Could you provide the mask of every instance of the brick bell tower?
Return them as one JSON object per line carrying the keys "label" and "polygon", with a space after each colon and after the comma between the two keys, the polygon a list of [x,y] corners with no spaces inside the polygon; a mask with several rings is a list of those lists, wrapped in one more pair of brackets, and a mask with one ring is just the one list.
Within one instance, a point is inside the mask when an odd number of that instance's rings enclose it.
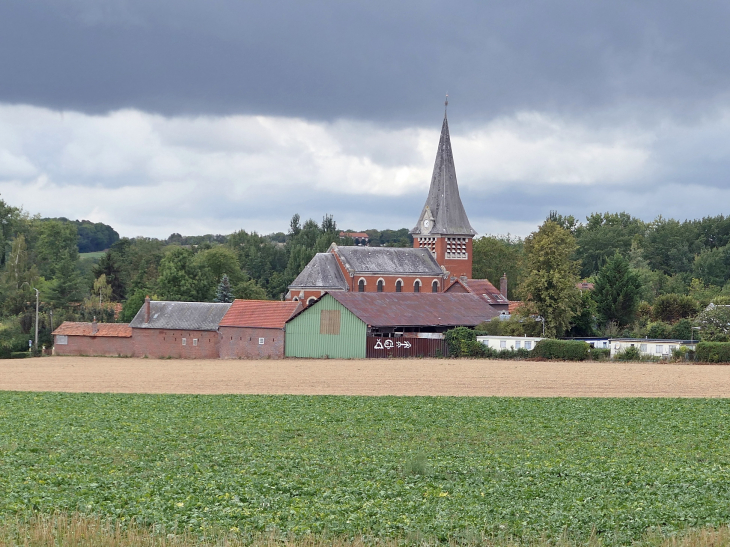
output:
{"label": "brick bell tower", "polygon": [[[428,197],[416,226],[410,231],[414,239],[414,248],[428,248],[433,254],[437,262],[453,277],[472,277],[472,240],[476,233],[471,226],[460,198],[458,187],[446,113],[446,108]],[[448,107],[448,95],[444,106]]]}

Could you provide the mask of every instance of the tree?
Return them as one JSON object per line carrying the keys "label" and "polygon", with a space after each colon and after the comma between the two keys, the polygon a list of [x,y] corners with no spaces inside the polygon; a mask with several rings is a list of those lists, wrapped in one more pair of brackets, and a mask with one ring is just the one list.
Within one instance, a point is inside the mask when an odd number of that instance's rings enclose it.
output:
{"label": "tree", "polygon": [[631,270],[628,260],[617,252],[613,258],[608,261],[604,267],[600,270],[595,282],[593,297],[596,303],[596,311],[600,321],[604,324],[615,321],[621,327],[631,324],[635,319],[641,294],[641,281],[637,273]]}
{"label": "tree", "polygon": [[47,278],[55,277],[57,268],[60,263],[59,258],[65,254],[75,264],[78,258],[78,250],[77,243],[78,237],[76,227],[73,223],[56,220],[50,220],[42,221],[38,220],[35,224],[37,239],[34,250],[37,264],[42,275]]}
{"label": "tree", "polygon": [[578,227],[576,233],[578,248],[576,255],[582,264],[581,276],[585,278],[596,274],[617,251],[625,257],[634,249],[638,254],[645,227],[644,222],[624,212],[618,213],[607,213],[594,213],[586,218],[587,223]]}
{"label": "tree", "polygon": [[234,298],[230,283],[228,276],[224,274],[221,279],[220,283],[218,285],[214,302],[221,303],[229,303],[233,302]]}
{"label": "tree", "polygon": [[193,252],[187,248],[177,247],[168,252],[160,263],[158,283],[158,289],[161,297],[166,300],[185,301],[211,301],[214,294],[215,282],[209,269],[204,265],[195,262]]}
{"label": "tree", "polygon": [[546,221],[539,229],[525,239],[525,258],[526,276],[519,290],[529,311],[540,315],[544,319],[546,335],[553,337],[562,334],[569,329],[571,320],[578,310],[580,303],[580,296],[577,288],[579,263],[571,258],[576,248],[575,238],[569,231],[552,221]]}
{"label": "tree", "polygon": [[93,274],[98,278],[105,275],[105,281],[111,286],[111,294],[110,299],[118,302],[124,300],[126,293],[126,289],[123,278],[124,274],[123,269],[123,259],[119,252],[115,250],[109,249],[100,259],[98,264],[93,268]]}
{"label": "tree", "polygon": [[487,279],[498,288],[501,276],[506,273],[508,280],[508,298],[514,299],[523,275],[523,241],[518,238],[508,236],[484,236],[473,240],[473,277],[477,279]]}
{"label": "tree", "polygon": [[676,294],[667,294],[659,296],[655,300],[652,309],[652,319],[655,321],[662,321],[673,324],[683,318],[693,317],[698,311],[698,304],[694,299],[688,296]]}
{"label": "tree", "polygon": [[700,313],[696,321],[700,327],[701,337],[703,341],[720,342],[730,342],[730,305],[720,305],[710,304],[707,308]]}
{"label": "tree", "polygon": [[194,260],[195,264],[207,268],[215,279],[221,279],[225,274],[228,278],[230,283],[234,285],[245,279],[245,275],[241,270],[236,253],[230,248],[223,246],[217,246],[210,249],[197,253]]}
{"label": "tree", "polygon": [[65,307],[72,302],[78,302],[82,300],[81,284],[81,280],[76,267],[76,262],[67,251],[63,251],[55,267],[56,274],[54,279],[54,283],[51,289],[50,299],[56,307]]}
{"label": "tree", "polygon": [[235,286],[234,291],[235,298],[249,300],[262,300],[267,299],[267,294],[265,290],[257,284],[255,280],[249,279],[242,282]]}

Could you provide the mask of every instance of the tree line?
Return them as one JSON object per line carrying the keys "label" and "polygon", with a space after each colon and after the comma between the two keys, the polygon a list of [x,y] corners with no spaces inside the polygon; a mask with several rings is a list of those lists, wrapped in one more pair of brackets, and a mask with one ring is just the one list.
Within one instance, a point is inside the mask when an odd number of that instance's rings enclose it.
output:
{"label": "tree line", "polygon": [[[609,336],[690,339],[727,341],[730,320],[730,264],[730,219],[722,215],[684,222],[660,217],[651,222],[645,222],[626,213],[594,213],[581,222],[573,217],[552,212],[541,227],[525,239],[506,237],[482,237],[474,241],[474,275],[487,277],[495,284],[504,271],[511,280],[510,297],[525,301],[521,311],[513,320],[484,327],[496,334],[538,334],[544,325],[524,320],[528,316],[543,319],[547,334],[554,336]],[[580,281],[592,284],[592,289],[578,287]]]}
{"label": "tree line", "polygon": [[[319,222],[293,216],[287,230],[267,235],[242,230],[226,235],[184,236],[175,232],[166,239],[145,238],[122,238],[109,226],[63,218],[41,219],[0,200],[0,327],[0,342],[26,348],[34,317],[36,287],[40,293],[40,343],[51,344],[51,329],[64,320],[130,321],[148,295],[163,300],[228,301],[234,298],[279,299],[316,252],[325,252],[332,243],[352,244],[351,240],[342,237],[333,216],[327,215]],[[698,315],[711,302],[721,304],[730,297],[730,219],[721,216],[681,222],[660,217],[648,223],[624,213],[595,213],[582,222],[552,212],[543,225],[526,239],[508,236],[482,236],[473,241],[473,277],[486,278],[496,285],[504,272],[509,278],[509,299],[524,301],[522,315],[544,317],[546,330],[551,335],[585,335],[605,333],[681,337],[696,334]],[[411,247],[413,241],[406,228],[395,230],[367,230],[372,245]],[[519,317],[488,328],[520,333],[542,331],[543,324]],[[593,291],[580,291],[574,284],[580,279],[596,284]],[[81,252],[103,245],[104,254],[85,255]]]}

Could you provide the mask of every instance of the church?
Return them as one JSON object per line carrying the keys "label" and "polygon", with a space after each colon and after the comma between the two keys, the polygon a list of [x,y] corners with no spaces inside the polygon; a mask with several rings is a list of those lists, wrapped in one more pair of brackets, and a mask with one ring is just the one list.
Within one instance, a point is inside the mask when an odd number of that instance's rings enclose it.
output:
{"label": "church", "polygon": [[318,253],[309,263],[289,287],[286,300],[301,301],[306,307],[326,293],[345,292],[431,293],[454,292],[468,292],[480,295],[497,311],[507,313],[508,307],[506,278],[502,278],[499,291],[487,280],[472,280],[472,240],[476,234],[467,217],[459,192],[446,112],[445,112],[428,196],[416,225],[410,232],[413,237],[413,248],[403,248],[331,245],[326,253]]}

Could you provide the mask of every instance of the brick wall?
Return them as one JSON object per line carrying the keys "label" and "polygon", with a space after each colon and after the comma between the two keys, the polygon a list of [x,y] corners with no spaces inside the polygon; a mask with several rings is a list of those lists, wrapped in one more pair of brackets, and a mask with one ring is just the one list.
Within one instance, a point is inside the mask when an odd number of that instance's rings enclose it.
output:
{"label": "brick wall", "polygon": [[[271,328],[233,327],[220,327],[220,348],[219,352],[220,358],[227,359],[241,358],[246,359],[260,359],[265,358],[280,359],[284,357],[284,330]],[[264,338],[264,344],[259,344],[259,338]]]}
{"label": "brick wall", "polygon": [[147,356],[153,358],[185,358],[214,359],[219,357],[219,337],[217,332],[213,331],[147,329],[133,328],[132,338],[135,356],[140,357]]}
{"label": "brick wall", "polygon": [[54,351],[55,355],[77,355],[100,356],[129,356],[133,355],[134,349],[131,337],[81,336],[67,335],[68,344],[62,344],[54,343]]}

